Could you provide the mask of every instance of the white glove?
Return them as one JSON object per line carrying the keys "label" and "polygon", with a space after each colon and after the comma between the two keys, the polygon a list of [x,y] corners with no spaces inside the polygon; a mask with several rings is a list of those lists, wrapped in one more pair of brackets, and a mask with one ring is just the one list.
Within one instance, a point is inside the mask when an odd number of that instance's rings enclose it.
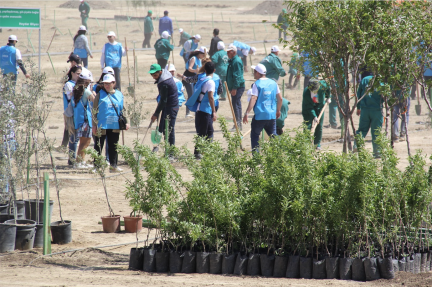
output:
{"label": "white glove", "polygon": [[331,98],[330,97],[326,99],[326,103],[329,104],[331,103]]}
{"label": "white glove", "polygon": [[318,124],[319,122],[318,118],[316,116],[313,120],[314,124]]}

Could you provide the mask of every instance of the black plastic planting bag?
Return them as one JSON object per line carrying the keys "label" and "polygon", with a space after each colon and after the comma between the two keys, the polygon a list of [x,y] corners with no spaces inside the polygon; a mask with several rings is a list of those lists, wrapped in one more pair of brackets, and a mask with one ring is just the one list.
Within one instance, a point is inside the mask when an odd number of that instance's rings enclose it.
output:
{"label": "black plastic planting bag", "polygon": [[222,258],[223,254],[221,253],[211,253],[209,256],[209,262],[210,260],[209,269],[209,273],[212,274],[221,274],[222,272]]}
{"label": "black plastic planting bag", "polygon": [[326,258],[325,262],[326,272],[326,278],[329,279],[335,279],[339,278],[339,257],[328,257],[330,258]]}
{"label": "black plastic planting bag", "polygon": [[223,255],[222,264],[222,274],[233,274],[235,265],[236,255],[237,254],[233,254],[229,255],[225,254]]}
{"label": "black plastic planting bag", "polygon": [[184,254],[182,266],[181,273],[195,273],[196,269],[196,252],[189,251],[185,251]]}
{"label": "black plastic planting bag", "polygon": [[379,270],[377,260],[378,262],[377,258],[373,257],[371,258],[365,258],[364,262],[364,266],[366,277],[366,281],[370,281],[377,280],[381,278]]}
{"label": "black plastic planting bag", "polygon": [[236,260],[233,274],[238,275],[246,275],[247,273],[247,268],[248,256],[244,255],[238,254]]}
{"label": "black plastic planting bag", "polygon": [[340,258],[339,261],[339,275],[340,279],[345,280],[349,280],[353,279],[352,276],[352,269],[353,259],[351,258]]}
{"label": "black plastic planting bag", "polygon": [[425,271],[426,273],[426,265],[428,253],[421,253],[421,259],[420,268],[420,272],[424,273]]}
{"label": "black plastic planting bag", "polygon": [[363,262],[364,262],[365,258],[355,258],[352,263],[352,280],[359,281],[366,281],[366,277],[365,270]]}
{"label": "black plastic planting bag", "polygon": [[289,278],[299,278],[300,276],[300,256],[289,256],[287,269],[286,272],[286,277]]}
{"label": "black plastic planting bag", "polygon": [[385,279],[394,279],[395,275],[395,272],[393,266],[393,262],[392,257],[389,257],[385,258],[378,258],[378,262],[379,270],[381,277]]}
{"label": "black plastic planting bag", "polygon": [[156,250],[154,249],[144,249],[143,267],[143,271],[148,272],[155,272],[156,268],[156,264],[155,259]]}
{"label": "black plastic planting bag", "polygon": [[414,256],[414,264],[413,273],[416,274],[420,273],[421,257],[421,253],[415,253]]}
{"label": "black plastic planting bag", "polygon": [[413,256],[406,257],[407,261],[407,267],[406,271],[412,273],[414,273],[414,256],[412,255]]}
{"label": "black plastic planting bag", "polygon": [[173,251],[171,253],[170,251],[169,268],[171,273],[180,273],[182,269],[183,256],[184,255],[177,252]]}
{"label": "black plastic planting bag", "polygon": [[393,268],[393,269],[395,273],[399,271],[399,269],[398,260],[394,259],[392,260]]}
{"label": "black plastic planting bag", "polygon": [[247,271],[247,275],[254,276],[258,276],[261,274],[260,269],[260,254],[249,254],[248,258]]}
{"label": "black plastic planting bag", "polygon": [[326,259],[321,260],[313,259],[313,279],[326,279]]}
{"label": "black plastic planting bag", "polygon": [[156,272],[161,273],[165,273],[169,272],[169,263],[170,253],[166,252],[157,252],[155,256],[156,264]]}
{"label": "black plastic planting bag", "polygon": [[143,254],[144,249],[142,248],[131,248],[130,255],[129,266],[129,270],[142,270],[143,268],[143,264],[144,252]]}
{"label": "black plastic planting bag", "polygon": [[288,261],[288,257],[284,256],[276,256],[275,259],[273,274],[273,277],[285,277],[286,273],[287,265]]}
{"label": "black plastic planting bag", "polygon": [[312,258],[308,257],[309,258],[304,257],[300,257],[299,267],[300,265],[299,272],[300,278],[311,279],[312,279]]}
{"label": "black plastic planting bag", "polygon": [[407,265],[406,258],[404,257],[398,260],[398,267],[399,271],[407,271]]}
{"label": "black plastic planting bag", "polygon": [[262,254],[261,253],[260,258],[261,276],[271,277],[273,276],[273,272],[275,259],[275,255],[270,255]]}
{"label": "black plastic planting bag", "polygon": [[197,252],[196,255],[196,273],[209,273],[209,255],[211,255],[207,252]]}
{"label": "black plastic planting bag", "polygon": [[430,254],[431,256],[430,251],[428,251],[427,254],[426,269],[427,270],[424,272],[429,272],[430,270],[430,261],[431,259]]}

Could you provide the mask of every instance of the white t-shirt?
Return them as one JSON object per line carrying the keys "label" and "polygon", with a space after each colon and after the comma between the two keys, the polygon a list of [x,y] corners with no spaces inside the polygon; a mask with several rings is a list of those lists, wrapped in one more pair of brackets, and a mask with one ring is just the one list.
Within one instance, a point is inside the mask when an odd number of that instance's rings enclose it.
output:
{"label": "white t-shirt", "polygon": [[64,87],[64,91],[66,95],[68,100],[70,100],[73,94],[74,86],[73,84],[68,81],[68,82],[65,83]]}
{"label": "white t-shirt", "polygon": [[[259,93],[257,87],[255,83],[253,83],[252,88],[252,96],[254,96],[258,97]],[[279,86],[277,84],[277,94],[281,93],[280,92]],[[272,79],[266,78],[261,78],[261,80],[270,80],[274,81]]]}
{"label": "white t-shirt", "polygon": [[[212,77],[208,76],[207,77],[200,80],[204,80],[208,78],[211,79],[204,83],[201,89],[202,93],[204,93],[204,94],[200,94],[199,99],[201,102],[206,92],[211,92],[215,93],[215,83],[212,79]],[[197,108],[197,110],[200,110],[200,103]]]}

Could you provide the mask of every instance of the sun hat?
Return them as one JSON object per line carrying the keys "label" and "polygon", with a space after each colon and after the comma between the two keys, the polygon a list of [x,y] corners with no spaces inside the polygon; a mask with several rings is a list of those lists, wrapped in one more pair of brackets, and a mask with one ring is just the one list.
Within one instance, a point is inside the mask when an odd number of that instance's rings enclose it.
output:
{"label": "sun hat", "polygon": [[276,45],[271,47],[271,52],[279,52],[280,50],[278,46]]}
{"label": "sun hat", "polygon": [[161,36],[163,39],[167,39],[171,36],[170,35],[168,31],[163,31],[165,32],[162,32]]}
{"label": "sun hat", "polygon": [[115,35],[114,31],[109,31],[107,35],[108,36],[112,36],[116,37],[116,33]]}
{"label": "sun hat", "polygon": [[262,64],[258,64],[255,66],[251,66],[252,69],[263,75],[267,74],[266,73],[266,67]]}
{"label": "sun hat", "polygon": [[8,41],[9,40],[17,41],[18,42],[17,36],[15,35],[11,35],[8,37]]}
{"label": "sun hat", "polygon": [[150,67],[150,71],[148,73],[152,74],[158,71],[161,71],[162,70],[160,65],[158,64],[152,64]]}
{"label": "sun hat", "polygon": [[115,82],[115,79],[113,75],[108,74],[103,77],[103,81],[101,82],[105,83],[108,83]]}
{"label": "sun hat", "polygon": [[232,43],[230,44],[229,44],[228,48],[226,49],[227,53],[229,51],[237,51],[237,47],[233,45],[235,44]]}
{"label": "sun hat", "polygon": [[84,25],[80,25],[82,26],[79,26],[79,31],[87,31],[86,27]]}
{"label": "sun hat", "polygon": [[108,74],[115,75],[115,73],[112,67],[107,66],[107,67],[104,68],[102,72],[104,74]]}
{"label": "sun hat", "polygon": [[222,50],[225,49],[225,45],[223,41],[219,41],[217,44],[217,48],[218,50]]}
{"label": "sun hat", "polygon": [[89,70],[85,69],[87,70],[82,70],[82,71],[79,76],[79,78],[86,80],[94,81],[93,80],[92,74]]}
{"label": "sun hat", "polygon": [[174,65],[175,64],[170,64],[168,68],[168,64],[165,69],[169,71],[176,71],[176,69]]}
{"label": "sun hat", "polygon": [[199,34],[195,34],[197,35],[194,35],[194,38],[199,41],[200,39],[201,41],[201,36]]}
{"label": "sun hat", "polygon": [[251,47],[250,49],[252,50],[253,54],[254,55],[255,55],[256,49],[255,47]]}
{"label": "sun hat", "polygon": [[182,33],[184,30],[181,28],[179,28],[179,32]]}

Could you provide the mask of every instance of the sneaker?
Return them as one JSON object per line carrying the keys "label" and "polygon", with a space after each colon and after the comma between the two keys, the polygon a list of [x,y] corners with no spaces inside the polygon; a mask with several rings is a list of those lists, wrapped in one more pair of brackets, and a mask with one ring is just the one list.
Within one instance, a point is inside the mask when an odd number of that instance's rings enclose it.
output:
{"label": "sneaker", "polygon": [[406,141],[405,136],[400,136],[399,139],[399,141],[405,141],[405,139]]}
{"label": "sneaker", "polygon": [[219,98],[219,101],[226,101],[228,99],[226,98]]}
{"label": "sneaker", "polygon": [[187,114],[186,114],[185,118],[192,117],[193,117],[193,115],[189,113]]}
{"label": "sneaker", "polygon": [[116,167],[110,166],[110,173],[122,172],[124,170],[118,167]]}
{"label": "sneaker", "polygon": [[158,145],[157,147],[156,145],[154,148],[153,146],[152,153],[156,153],[159,149]]}
{"label": "sneaker", "polygon": [[399,137],[394,137],[393,139],[393,143],[398,143],[399,141]]}
{"label": "sneaker", "polygon": [[95,168],[94,168],[90,170],[90,173],[95,174],[97,173],[97,169]]}
{"label": "sneaker", "polygon": [[203,154],[198,154],[200,153],[196,154],[195,155],[195,159],[200,160],[201,160],[203,156],[201,155]]}
{"label": "sneaker", "polygon": [[87,169],[87,167],[85,163],[81,162],[80,163],[76,163],[74,166],[74,168],[79,169]]}
{"label": "sneaker", "polygon": [[235,127],[235,125],[231,130],[230,128],[230,132],[236,132],[237,131]]}
{"label": "sneaker", "polygon": [[330,128],[331,125],[329,124],[330,125],[325,125],[324,128]]}
{"label": "sneaker", "polygon": [[316,149],[317,151],[321,151],[323,149],[319,146],[317,146]]}
{"label": "sneaker", "polygon": [[168,160],[171,162],[175,162],[176,160],[174,156],[170,155],[169,157],[168,155]]}
{"label": "sneaker", "polygon": [[93,165],[88,163],[84,163],[84,165],[87,166],[85,167],[90,169],[94,167]]}

